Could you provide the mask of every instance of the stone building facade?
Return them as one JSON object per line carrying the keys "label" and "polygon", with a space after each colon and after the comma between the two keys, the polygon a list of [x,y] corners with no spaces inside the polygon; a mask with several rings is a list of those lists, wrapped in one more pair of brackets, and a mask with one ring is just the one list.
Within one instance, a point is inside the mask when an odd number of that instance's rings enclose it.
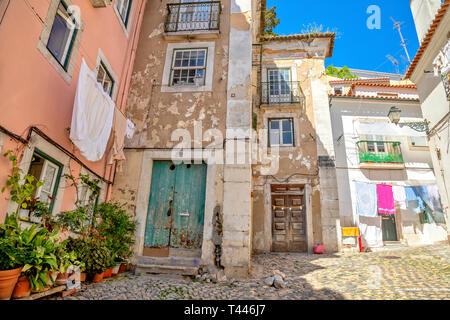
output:
{"label": "stone building facade", "polygon": [[254,98],[253,105],[254,127],[258,132],[258,143],[264,148],[267,159],[253,165],[253,190],[252,194],[253,210],[253,252],[288,251],[307,251],[311,252],[315,243],[323,243],[328,252],[340,251],[340,227],[333,142],[332,138],[324,60],[332,55],[335,34],[329,33],[325,34],[278,36],[269,38],[261,37],[259,42],[254,45],[253,56],[253,68]]}

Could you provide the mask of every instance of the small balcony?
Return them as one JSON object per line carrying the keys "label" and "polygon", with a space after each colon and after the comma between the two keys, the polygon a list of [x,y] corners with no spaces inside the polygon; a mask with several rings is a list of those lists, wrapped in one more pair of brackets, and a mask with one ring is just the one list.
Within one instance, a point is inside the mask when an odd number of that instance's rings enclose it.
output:
{"label": "small balcony", "polygon": [[261,105],[282,105],[303,104],[305,98],[300,86],[300,82],[296,81],[282,81],[278,82],[262,82],[261,87]]}
{"label": "small balcony", "polygon": [[379,167],[395,169],[401,169],[405,167],[402,153],[401,148],[401,142],[393,141],[385,141],[365,140],[361,140],[356,143],[358,149],[360,166],[362,168],[374,168]]}
{"label": "small balcony", "polygon": [[165,36],[170,38],[183,36],[192,36],[200,38],[215,35],[219,34],[220,27],[221,1],[210,1],[208,2],[195,2],[173,3],[167,5],[167,12],[164,25]]}

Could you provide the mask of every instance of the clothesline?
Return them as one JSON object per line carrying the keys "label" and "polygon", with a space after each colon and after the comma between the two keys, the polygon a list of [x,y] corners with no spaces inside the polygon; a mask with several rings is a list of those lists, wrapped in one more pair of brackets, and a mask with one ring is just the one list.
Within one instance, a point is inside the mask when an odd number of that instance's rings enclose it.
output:
{"label": "clothesline", "polygon": [[404,184],[399,183],[382,181],[368,181],[356,180],[352,180],[352,182],[357,182],[362,183],[373,184],[377,185],[378,184],[394,186],[405,187],[412,187],[427,186],[431,186],[436,185],[436,181],[430,182],[417,182],[417,184],[412,183],[402,183]]}

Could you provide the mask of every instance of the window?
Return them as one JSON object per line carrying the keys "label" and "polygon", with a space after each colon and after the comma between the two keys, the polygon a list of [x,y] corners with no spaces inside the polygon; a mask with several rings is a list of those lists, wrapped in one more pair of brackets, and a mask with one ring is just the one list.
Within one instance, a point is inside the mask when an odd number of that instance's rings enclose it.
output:
{"label": "window", "polygon": [[366,136],[367,144],[367,151],[371,153],[385,153],[386,151],[386,144],[380,141],[384,141],[384,137],[382,136],[368,135]]}
{"label": "window", "polygon": [[186,50],[174,50],[174,54],[172,67],[171,72],[171,82],[170,82],[172,86],[179,85],[192,85],[201,86],[205,85],[206,57],[207,53],[207,49],[188,49]]}
{"label": "window", "polygon": [[97,80],[102,86],[105,92],[109,94],[112,98],[112,96],[114,85],[114,81],[110,73],[102,62],[100,62],[99,66],[98,64]]}
{"label": "window", "polygon": [[291,91],[290,84],[291,86],[290,77],[290,69],[268,69],[269,87],[269,96],[270,102],[291,102]]}
{"label": "window", "polygon": [[116,7],[124,25],[127,26],[128,24],[130,10],[131,8],[132,0],[116,0]]}
{"label": "window", "polygon": [[77,25],[75,19],[69,15],[67,8],[63,2],[61,1],[58,6],[54,21],[52,26],[47,44],[47,48],[64,69],[67,70],[67,66],[70,56],[72,49],[73,43],[76,36],[77,30]]}
{"label": "window", "polygon": [[343,91],[343,87],[333,87],[334,94],[337,95],[343,95],[344,89]]}
{"label": "window", "polygon": [[[37,149],[33,155],[33,156],[28,173],[29,174],[35,177],[35,183],[39,181],[43,181],[43,185],[35,190],[34,198],[37,198],[40,202],[48,204],[50,208],[50,212],[52,211],[62,172],[63,165],[44,154]],[[22,209],[20,214],[22,218],[29,218],[30,212],[31,211]],[[34,218],[30,221],[38,222]]]}
{"label": "window", "polygon": [[414,147],[427,147],[428,145],[426,136],[417,136],[413,137],[410,137],[411,141],[411,145]]}
{"label": "window", "polygon": [[293,125],[293,119],[269,119],[269,146],[294,146]]}

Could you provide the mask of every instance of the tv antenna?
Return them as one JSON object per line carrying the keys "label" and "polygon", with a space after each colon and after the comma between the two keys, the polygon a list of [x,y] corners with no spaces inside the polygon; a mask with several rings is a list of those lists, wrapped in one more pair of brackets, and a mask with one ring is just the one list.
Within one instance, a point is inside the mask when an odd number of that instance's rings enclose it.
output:
{"label": "tv antenna", "polygon": [[395,21],[391,16],[390,18],[394,24],[394,29],[398,29],[399,34],[401,39],[401,41],[400,45],[404,48],[406,55],[407,58],[406,59],[409,64],[411,64],[411,60],[408,52],[405,39],[403,37],[401,29],[401,25],[405,22],[399,22]]}
{"label": "tv antenna", "polygon": [[388,54],[387,56],[386,54],[386,58],[388,58],[392,63],[396,69],[396,73],[398,74],[400,73],[399,70],[399,64],[398,60],[393,57],[393,56]]}

